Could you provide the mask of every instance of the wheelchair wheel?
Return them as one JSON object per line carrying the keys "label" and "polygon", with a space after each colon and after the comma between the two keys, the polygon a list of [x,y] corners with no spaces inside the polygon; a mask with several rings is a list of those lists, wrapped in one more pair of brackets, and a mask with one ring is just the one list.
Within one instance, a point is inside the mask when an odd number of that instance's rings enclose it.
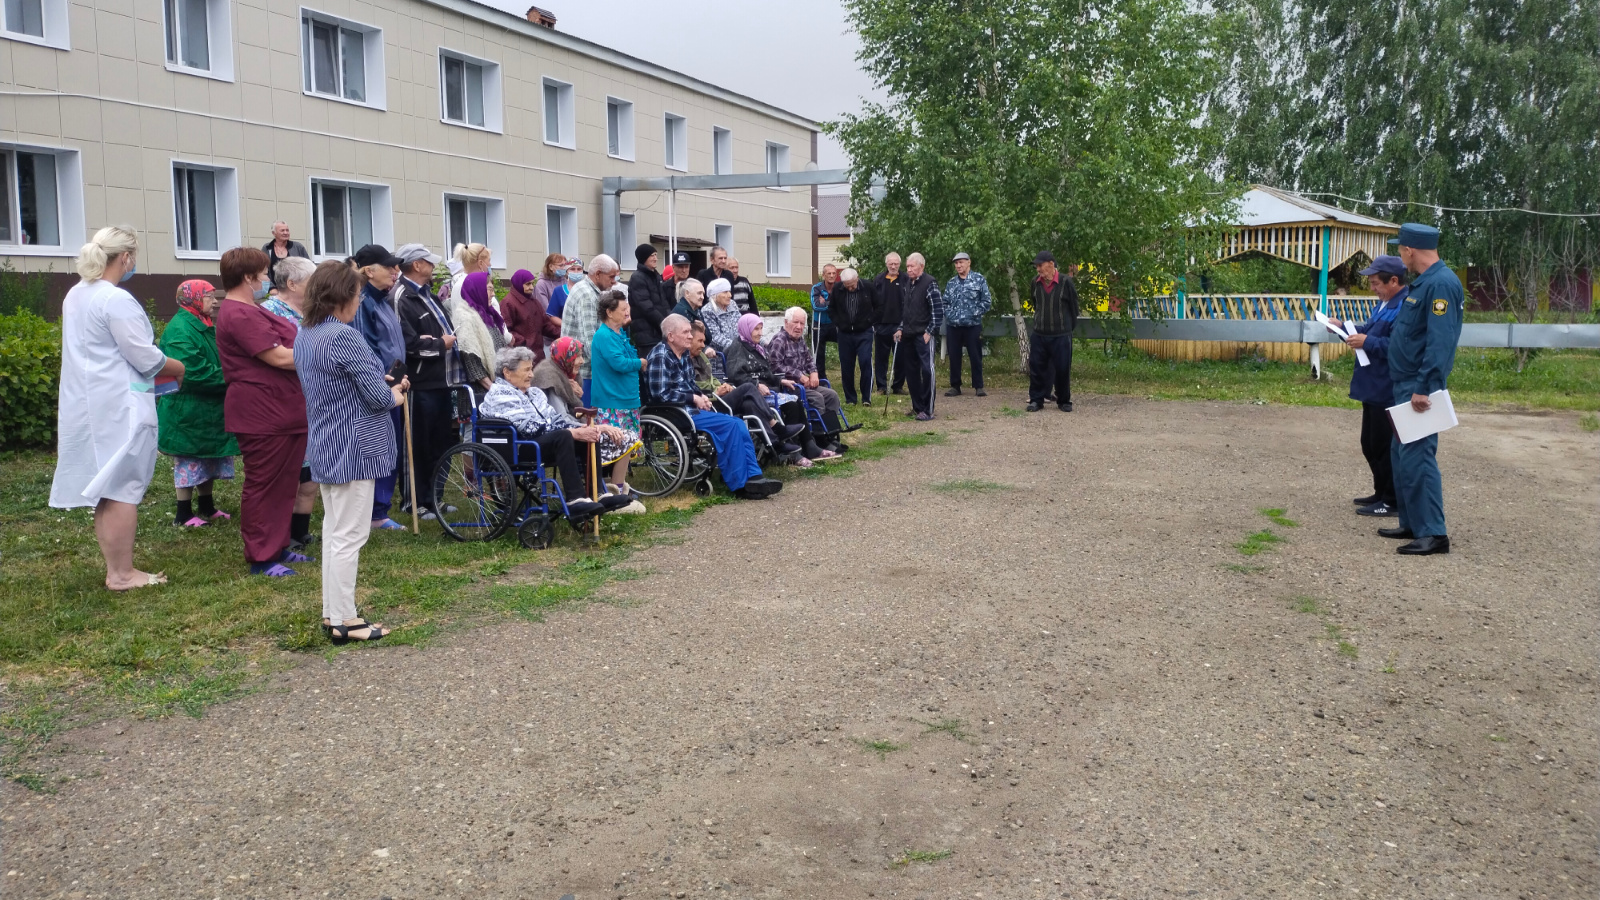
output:
{"label": "wheelchair wheel", "polygon": [[553,540],[553,531],[552,524],[548,516],[540,514],[530,516],[518,529],[518,538],[521,546],[527,549],[534,549],[541,550],[549,548]]}
{"label": "wheelchair wheel", "polygon": [[711,496],[713,489],[711,481],[709,477],[705,477],[699,479],[694,482],[692,490],[694,495],[702,498]]}
{"label": "wheelchair wheel", "polygon": [[690,456],[683,437],[667,420],[649,414],[640,416],[640,437],[643,446],[629,468],[629,484],[636,492],[647,497],[659,497],[671,493],[681,485],[690,465]]}
{"label": "wheelchair wheel", "polygon": [[447,534],[460,541],[487,541],[499,536],[510,524],[517,508],[520,489],[508,463],[498,452],[482,444],[463,443],[450,448],[439,461],[433,477],[431,508],[437,513],[439,523]]}

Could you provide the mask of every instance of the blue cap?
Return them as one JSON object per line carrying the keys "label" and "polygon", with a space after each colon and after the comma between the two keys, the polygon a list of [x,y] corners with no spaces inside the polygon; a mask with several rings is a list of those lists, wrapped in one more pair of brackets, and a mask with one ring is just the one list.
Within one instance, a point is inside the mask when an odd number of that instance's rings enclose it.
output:
{"label": "blue cap", "polygon": [[1424,250],[1437,250],[1440,231],[1436,227],[1415,223],[1406,223],[1401,225],[1397,239],[1392,239],[1390,243],[1397,243],[1401,246]]}
{"label": "blue cap", "polygon": [[1383,274],[1401,277],[1405,274],[1405,266],[1398,256],[1390,255],[1380,255],[1367,267],[1359,270],[1358,275],[1368,276],[1376,274]]}

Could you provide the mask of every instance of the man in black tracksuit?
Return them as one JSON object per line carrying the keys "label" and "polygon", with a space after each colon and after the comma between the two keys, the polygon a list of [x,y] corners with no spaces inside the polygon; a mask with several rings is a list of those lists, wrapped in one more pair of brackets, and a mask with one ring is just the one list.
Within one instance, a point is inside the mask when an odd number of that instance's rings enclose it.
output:
{"label": "man in black tracksuit", "polygon": [[877,317],[876,296],[870,285],[861,282],[855,269],[847,267],[830,293],[828,307],[832,322],[836,326],[841,368],[840,384],[847,403],[857,404],[857,387],[856,368],[859,364],[860,403],[867,404],[871,402],[873,323]]}
{"label": "man in black tracksuit", "polygon": [[875,383],[879,391],[886,392],[890,389],[889,362],[894,359],[892,387],[896,394],[903,389],[906,378],[904,357],[896,353],[894,334],[900,324],[904,291],[907,280],[900,270],[902,260],[899,254],[890,252],[885,259],[887,271],[873,280],[871,287],[876,297],[877,317],[873,324],[874,334],[874,361]]}
{"label": "man in black tracksuit", "polygon": [[913,252],[907,259],[901,323],[894,336],[900,343],[899,359],[905,361],[905,375],[909,390],[913,415],[921,422],[933,418],[933,392],[936,386],[933,361],[933,339],[942,327],[944,315],[944,303],[937,282],[925,272],[925,259],[922,254]]}
{"label": "man in black tracksuit", "polygon": [[1059,272],[1052,253],[1044,251],[1038,254],[1034,261],[1038,275],[1032,286],[1032,304],[1034,311],[1034,328],[1029,351],[1029,412],[1041,410],[1053,383],[1055,400],[1063,412],[1072,412],[1070,388],[1072,349],[1072,331],[1080,312],[1078,296],[1073,282]]}

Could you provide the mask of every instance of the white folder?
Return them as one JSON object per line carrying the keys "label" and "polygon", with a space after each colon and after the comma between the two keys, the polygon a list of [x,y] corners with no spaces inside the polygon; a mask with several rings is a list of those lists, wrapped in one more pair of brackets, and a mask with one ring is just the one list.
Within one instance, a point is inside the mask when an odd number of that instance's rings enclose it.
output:
{"label": "white folder", "polygon": [[1400,443],[1407,444],[1457,426],[1458,420],[1448,390],[1441,389],[1428,395],[1432,406],[1425,412],[1416,412],[1408,401],[1389,407],[1388,411]]}

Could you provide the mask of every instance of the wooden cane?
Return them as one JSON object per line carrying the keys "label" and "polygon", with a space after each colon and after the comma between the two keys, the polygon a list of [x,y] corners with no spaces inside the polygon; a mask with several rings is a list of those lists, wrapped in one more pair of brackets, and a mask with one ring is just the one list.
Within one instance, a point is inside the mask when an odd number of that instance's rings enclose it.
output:
{"label": "wooden cane", "polygon": [[[591,500],[598,502],[600,494],[599,485],[601,476],[599,467],[597,450],[599,442],[589,442],[588,447],[588,452],[590,475]],[[600,533],[600,515],[595,515],[592,520],[593,534],[597,541]],[[585,417],[587,425],[592,426],[595,420],[595,416],[591,414]]]}
{"label": "wooden cane", "polygon": [[420,534],[420,529],[418,507],[418,498],[416,494],[416,486],[412,431],[411,395],[408,390],[404,397],[403,405],[406,448],[406,467],[408,480],[410,505],[413,522],[413,534]]}

